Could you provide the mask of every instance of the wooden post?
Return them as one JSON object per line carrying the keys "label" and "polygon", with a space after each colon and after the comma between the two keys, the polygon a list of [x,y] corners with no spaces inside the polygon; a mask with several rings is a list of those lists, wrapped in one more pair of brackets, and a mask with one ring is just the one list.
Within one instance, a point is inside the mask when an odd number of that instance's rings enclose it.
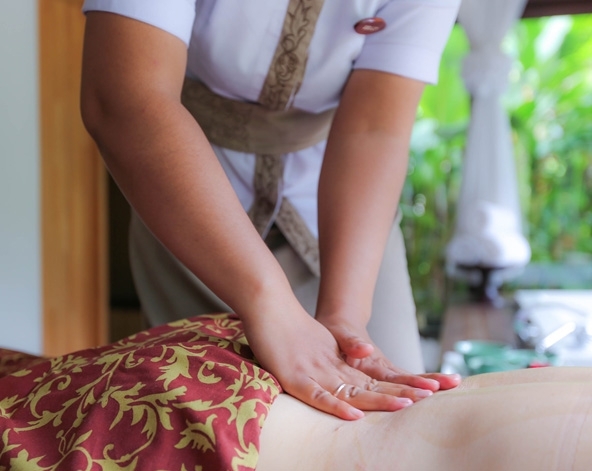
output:
{"label": "wooden post", "polygon": [[59,355],[72,351],[102,344],[107,341],[107,295],[106,173],[95,145],[83,127],[79,109],[79,91],[84,23],[84,17],[81,11],[82,0],[38,0],[40,77],[41,154],[43,317],[43,350],[46,355]]}

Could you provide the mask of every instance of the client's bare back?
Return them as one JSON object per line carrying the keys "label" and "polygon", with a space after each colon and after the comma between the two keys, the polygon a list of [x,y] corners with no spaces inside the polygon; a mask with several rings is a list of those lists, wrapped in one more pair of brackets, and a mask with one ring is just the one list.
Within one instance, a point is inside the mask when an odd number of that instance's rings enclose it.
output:
{"label": "client's bare back", "polygon": [[399,412],[372,412],[359,421],[346,422],[321,413],[286,395],[280,395],[272,407],[261,437],[261,450],[258,471],[277,470],[408,470],[470,471],[477,469],[485,471],[512,470],[528,471],[555,470],[589,470],[592,457],[592,368],[542,368],[468,377],[458,389],[438,393]]}

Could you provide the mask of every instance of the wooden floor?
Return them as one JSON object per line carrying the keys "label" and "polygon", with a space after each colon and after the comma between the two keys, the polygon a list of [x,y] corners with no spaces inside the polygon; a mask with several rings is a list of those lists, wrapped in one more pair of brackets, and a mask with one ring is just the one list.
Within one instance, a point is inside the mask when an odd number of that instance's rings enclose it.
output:
{"label": "wooden floor", "polygon": [[465,301],[450,302],[444,315],[440,339],[442,352],[453,350],[454,343],[460,340],[489,340],[507,343],[515,346],[517,340],[513,326],[515,309],[512,303],[508,303],[500,308],[488,303]]}

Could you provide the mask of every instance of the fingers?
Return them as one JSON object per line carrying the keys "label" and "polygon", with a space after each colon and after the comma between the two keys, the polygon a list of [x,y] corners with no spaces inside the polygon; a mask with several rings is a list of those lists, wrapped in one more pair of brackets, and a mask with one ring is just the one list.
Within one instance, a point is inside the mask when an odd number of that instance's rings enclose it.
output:
{"label": "fingers", "polygon": [[[354,334],[350,331],[339,326],[332,331],[348,365],[360,371],[377,380],[398,385],[389,389],[381,385],[381,392],[388,395],[404,397],[416,401],[429,396],[435,391],[440,390],[441,386],[437,379],[413,374],[397,369],[384,357],[380,351],[362,337]],[[399,386],[404,385],[409,387]]]}
{"label": "fingers", "polygon": [[368,357],[374,352],[374,346],[359,336],[347,333],[345,336],[334,335],[337,341],[340,349],[346,356],[357,359]]}
{"label": "fingers", "polygon": [[312,406],[322,411],[346,420],[356,420],[364,416],[364,411],[396,411],[411,405],[418,400],[428,396],[431,392],[418,390],[401,385],[377,381],[350,367],[344,363],[341,363],[332,374],[319,376],[322,380],[317,381],[309,376],[300,375],[292,373],[290,380],[282,383],[284,390],[295,397]]}
{"label": "fingers", "polygon": [[435,381],[439,384],[439,389],[444,390],[451,389],[457,387],[461,383],[462,379],[461,375],[455,374],[430,373],[421,375],[421,377]]}
{"label": "fingers", "polygon": [[334,397],[358,409],[365,410],[396,411],[412,405],[417,400],[432,394],[428,391],[415,390],[411,388],[400,387],[392,384],[379,382],[375,380],[371,380],[362,387],[353,384],[341,383],[336,389],[333,394]]}
{"label": "fingers", "polygon": [[339,399],[316,383],[311,386],[310,396],[307,398],[299,398],[302,400],[312,406],[322,411],[346,420],[356,420],[364,417],[364,412],[358,408],[351,405],[346,402]]}
{"label": "fingers", "polygon": [[378,380],[404,385],[425,391],[436,391],[454,388],[460,384],[460,375],[446,375],[437,373],[429,374],[415,375],[403,370],[394,367],[374,345],[366,337],[356,334],[354,330],[344,325],[328,325],[327,327],[333,335],[348,365]]}
{"label": "fingers", "polygon": [[429,373],[427,374],[415,375],[408,373],[402,373],[390,370],[391,371],[381,378],[385,381],[401,384],[405,384],[415,388],[427,389],[433,391],[452,389],[458,386],[462,379],[460,375],[456,374]]}
{"label": "fingers", "polygon": [[406,398],[416,402],[429,396],[433,395],[433,391],[428,389],[416,388],[394,383],[384,382],[376,382],[376,387],[373,391],[384,394],[396,396],[402,398]]}
{"label": "fingers", "polygon": [[438,391],[441,387],[437,379],[430,376],[412,374],[404,370],[396,368],[377,351],[373,356],[363,359],[352,359],[350,356],[345,358],[348,365],[361,371],[371,377],[380,381],[398,384],[430,391]]}
{"label": "fingers", "polygon": [[357,420],[364,416],[364,411],[395,411],[400,410],[413,404],[413,399],[406,397],[400,397],[383,392],[371,390],[367,388],[345,383],[340,383],[332,393],[317,384],[312,386],[311,395],[306,402],[318,409],[346,420]]}
{"label": "fingers", "polygon": [[356,420],[364,416],[364,411],[397,411],[405,408],[420,400],[433,395],[431,391],[419,389],[391,383],[373,380],[369,379],[360,385],[343,382],[339,383],[334,389],[324,388],[314,381],[310,380],[307,393],[300,398],[297,393],[291,393],[297,398],[320,410],[346,420]]}
{"label": "fingers", "polygon": [[[384,381],[399,384],[404,384],[411,387],[429,390],[434,392],[440,390],[445,390],[454,388],[458,386],[462,379],[460,375],[454,374],[451,375],[439,373],[434,373],[415,375],[406,372],[402,373],[397,371],[382,369],[382,376],[377,376]],[[377,375],[371,374],[374,378]],[[365,372],[369,374],[370,372],[366,370]]]}
{"label": "fingers", "polygon": [[441,389],[441,385],[436,379],[422,375],[416,375],[408,373],[401,373],[391,370],[384,370],[381,378],[383,381],[402,385],[406,385],[410,387],[417,388],[434,392]]}
{"label": "fingers", "polygon": [[451,375],[439,373],[419,374],[413,374],[401,369],[395,367],[382,355],[377,348],[372,355],[362,359],[349,356],[344,356],[348,365],[361,371],[371,377],[381,381],[403,385],[424,390],[434,391],[451,389],[458,386],[462,380],[461,376],[455,374]]}

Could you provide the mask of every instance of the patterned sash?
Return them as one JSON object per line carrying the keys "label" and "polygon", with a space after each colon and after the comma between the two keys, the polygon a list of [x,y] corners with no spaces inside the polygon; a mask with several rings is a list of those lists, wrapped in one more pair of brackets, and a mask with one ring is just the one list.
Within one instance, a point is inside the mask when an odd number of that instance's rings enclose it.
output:
{"label": "patterned sash", "polygon": [[183,103],[200,124],[210,142],[227,148],[255,154],[254,201],[248,212],[250,219],[262,237],[266,238],[274,222],[311,271],[316,277],[320,275],[318,243],[293,205],[286,199],[282,197],[284,166],[282,154],[306,148],[327,138],[334,110],[316,115],[293,109],[292,104],[303,80],[308,56],[308,50],[324,0],[290,0],[281,35],[269,70],[258,100],[259,104],[242,103],[217,96],[201,85],[189,80],[185,81],[182,98]]}

